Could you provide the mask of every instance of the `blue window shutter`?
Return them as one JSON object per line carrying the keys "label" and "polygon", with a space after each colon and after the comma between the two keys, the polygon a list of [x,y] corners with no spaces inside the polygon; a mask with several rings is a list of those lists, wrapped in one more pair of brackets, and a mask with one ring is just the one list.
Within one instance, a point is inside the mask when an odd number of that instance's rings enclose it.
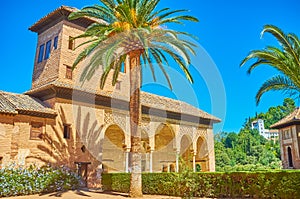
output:
{"label": "blue window shutter", "polygon": [[43,61],[44,50],[45,44],[41,44],[43,45],[40,45],[39,49],[38,62],[39,63]]}
{"label": "blue window shutter", "polygon": [[58,45],[58,37],[57,35],[54,39],[54,44],[53,45],[54,49],[57,49]]}
{"label": "blue window shutter", "polygon": [[46,60],[50,57],[51,47],[51,40],[49,40],[46,44],[46,48],[45,55],[44,59]]}

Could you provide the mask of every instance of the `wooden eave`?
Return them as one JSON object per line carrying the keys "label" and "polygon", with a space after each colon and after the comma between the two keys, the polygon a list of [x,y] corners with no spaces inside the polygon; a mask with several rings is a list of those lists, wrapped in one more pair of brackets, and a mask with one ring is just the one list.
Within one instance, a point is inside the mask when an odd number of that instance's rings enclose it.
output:
{"label": "wooden eave", "polygon": [[18,114],[18,112],[17,111],[13,112],[8,111],[10,112],[6,111],[0,111],[0,114],[5,115],[13,116]]}
{"label": "wooden eave", "polygon": [[[89,104],[89,103],[94,102],[91,105],[103,106],[104,107],[122,110],[125,111],[129,111],[129,102],[125,100],[117,99],[113,99],[110,97],[75,89],[65,87],[61,87],[56,85],[48,85],[44,87],[44,89],[40,88],[34,91],[28,91],[27,94],[40,99],[45,100],[53,98],[59,98],[64,99],[71,100],[75,103],[77,102]],[[142,114],[148,115],[152,115],[158,117],[165,117],[169,119],[188,122],[205,125],[212,126],[213,123],[219,122],[212,119],[203,118],[192,115],[174,112],[142,105]],[[48,94],[46,98],[45,96],[46,92]]]}
{"label": "wooden eave", "polygon": [[22,115],[26,115],[38,117],[47,118],[53,119],[58,115],[55,113],[50,113],[42,112],[31,110],[18,110],[18,114]]}
{"label": "wooden eave", "polygon": [[[78,9],[65,6],[62,6],[42,18],[30,27],[29,26],[29,30],[30,30],[39,34],[40,34],[51,27],[52,26],[64,20],[69,21],[68,18],[69,14],[78,10]],[[85,17],[74,20],[70,21],[70,22],[80,26],[84,28],[86,28],[92,24],[93,23],[97,22],[97,20],[91,18]]]}
{"label": "wooden eave", "polygon": [[280,129],[295,125],[300,125],[300,120],[298,119],[295,119],[288,121],[284,123],[277,125],[272,125],[271,128],[274,129]]}

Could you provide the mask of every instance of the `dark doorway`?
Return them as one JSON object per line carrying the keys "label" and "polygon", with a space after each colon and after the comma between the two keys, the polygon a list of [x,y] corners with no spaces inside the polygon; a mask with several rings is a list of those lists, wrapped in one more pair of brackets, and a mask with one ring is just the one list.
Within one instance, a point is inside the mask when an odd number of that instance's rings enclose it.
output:
{"label": "dark doorway", "polygon": [[81,181],[80,186],[83,187],[87,187],[88,173],[88,165],[92,163],[89,162],[75,162],[75,163],[77,166],[78,177],[79,176],[81,177]]}
{"label": "dark doorway", "polygon": [[291,147],[288,147],[288,163],[290,168],[293,168],[293,163],[292,152]]}

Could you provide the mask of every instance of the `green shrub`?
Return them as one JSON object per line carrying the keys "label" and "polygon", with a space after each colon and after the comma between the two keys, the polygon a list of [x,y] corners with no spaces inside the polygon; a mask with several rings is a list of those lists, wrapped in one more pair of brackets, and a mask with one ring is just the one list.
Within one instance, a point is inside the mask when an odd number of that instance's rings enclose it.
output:
{"label": "green shrub", "polygon": [[[143,185],[143,193],[148,194],[153,194],[179,196],[186,198],[199,197],[230,198],[296,198],[300,198],[300,171],[292,170],[288,170],[286,171],[272,171],[250,172],[210,173],[194,173],[189,171],[180,173],[145,173],[142,175]],[[105,190],[110,190],[124,192],[129,192],[130,174],[121,174],[103,174],[102,181]]]}
{"label": "green shrub", "polygon": [[143,193],[151,194],[156,195],[154,194],[165,195],[174,195],[172,196],[178,195],[178,186],[177,188],[178,174],[176,173],[143,173],[142,177]]}
{"label": "green shrub", "polygon": [[79,183],[79,177],[75,174],[65,168],[52,168],[48,166],[43,167],[39,168],[32,166],[28,168],[4,168],[0,170],[0,197],[14,196],[21,195],[25,195],[41,193],[45,193],[57,191],[61,191],[78,188]]}
{"label": "green shrub", "polygon": [[130,182],[130,175],[127,173],[110,173],[108,174],[103,174],[102,177],[102,185],[104,190],[116,191],[121,192],[129,192]]}

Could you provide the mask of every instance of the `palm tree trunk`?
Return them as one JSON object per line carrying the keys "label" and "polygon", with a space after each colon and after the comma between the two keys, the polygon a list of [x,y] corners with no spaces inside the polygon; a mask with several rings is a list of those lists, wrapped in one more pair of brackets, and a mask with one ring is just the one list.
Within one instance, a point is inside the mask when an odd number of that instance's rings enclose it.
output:
{"label": "palm tree trunk", "polygon": [[141,81],[140,58],[141,52],[138,50],[129,53],[130,65],[130,99],[129,103],[130,109],[130,120],[131,142],[131,171],[130,188],[129,197],[143,197],[142,190],[142,186],[141,163],[141,134],[140,127],[141,115],[140,92]]}

